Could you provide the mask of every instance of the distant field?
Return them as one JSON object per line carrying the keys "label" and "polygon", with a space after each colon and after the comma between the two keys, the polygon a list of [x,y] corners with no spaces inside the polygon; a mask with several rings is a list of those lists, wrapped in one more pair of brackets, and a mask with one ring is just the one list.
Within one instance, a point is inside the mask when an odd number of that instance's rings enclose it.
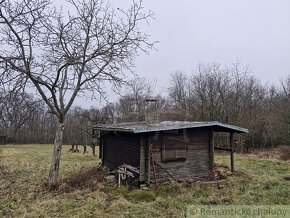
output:
{"label": "distant field", "polygon": [[[290,181],[286,181],[290,178],[289,162],[279,160],[261,159],[250,157],[235,157],[235,170],[242,172],[230,177],[233,183],[233,187],[227,186],[221,189],[211,188],[201,188],[194,185],[187,187],[183,187],[179,185],[163,186],[156,191],[145,191],[137,190],[129,191],[127,187],[107,187],[106,191],[86,189],[64,191],[60,192],[54,191],[47,191],[44,187],[48,173],[53,149],[53,145],[8,145],[0,147],[0,216],[22,216],[33,217],[37,216],[44,217],[58,216],[99,217],[120,217],[177,216],[184,216],[186,205],[193,204],[244,204],[270,205],[274,204],[289,205]],[[64,146],[62,156],[60,170],[60,179],[64,178],[98,165],[99,161],[91,156],[91,149],[88,147],[89,154],[75,153],[68,152],[70,146]],[[216,155],[214,162],[229,165],[229,156],[221,155]]]}

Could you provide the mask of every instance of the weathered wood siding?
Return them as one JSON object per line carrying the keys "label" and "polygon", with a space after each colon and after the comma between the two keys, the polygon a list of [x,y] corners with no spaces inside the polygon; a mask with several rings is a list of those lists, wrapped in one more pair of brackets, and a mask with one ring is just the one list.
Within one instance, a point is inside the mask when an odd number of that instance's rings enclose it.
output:
{"label": "weathered wood siding", "polygon": [[111,169],[115,169],[119,166],[125,163],[139,168],[140,160],[140,136],[136,134],[124,133],[117,132],[116,134],[112,132],[101,137],[101,140],[103,140],[103,164]]}
{"label": "weathered wood siding", "polygon": [[[183,178],[187,177],[190,178],[203,177],[208,175],[209,165],[209,139],[208,141],[209,132],[208,128],[198,128],[194,129],[189,129],[179,130],[164,132],[154,133],[150,134],[151,140],[152,145],[153,143],[153,149],[154,159],[168,171],[173,177],[178,178]],[[178,160],[174,161],[162,162],[162,143],[166,137],[166,141],[171,139],[169,138],[174,138],[175,135],[178,140],[183,137],[184,142],[187,146],[186,155],[186,160]],[[160,167],[156,166],[156,174],[157,180],[162,180],[170,178]],[[153,179],[153,174],[151,171],[151,179]]]}
{"label": "weathered wood siding", "polygon": [[[209,128],[192,128],[194,129],[189,129],[169,131],[146,133],[137,134],[125,133],[113,133],[113,132],[106,134],[101,137],[104,146],[103,151],[104,156],[103,160],[103,164],[111,169],[115,169],[123,163],[129,164],[140,169],[140,181],[148,183],[153,179],[153,175],[149,152],[149,145],[151,142],[153,146],[152,148],[155,161],[159,163],[164,168],[175,178],[192,178],[208,176],[210,151],[209,146],[209,141],[210,135]],[[183,141],[186,146],[186,158],[183,160],[162,161],[162,145],[165,141],[167,145],[163,147],[168,148],[168,146],[173,145],[176,140]],[[158,181],[165,180],[169,178],[168,174],[158,166],[156,164],[156,175]]]}

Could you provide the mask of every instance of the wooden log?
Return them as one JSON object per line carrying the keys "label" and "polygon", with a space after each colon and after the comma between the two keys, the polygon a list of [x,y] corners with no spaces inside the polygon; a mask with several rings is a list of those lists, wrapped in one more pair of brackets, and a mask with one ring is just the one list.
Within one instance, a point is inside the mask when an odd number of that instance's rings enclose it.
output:
{"label": "wooden log", "polygon": [[126,168],[138,174],[140,174],[140,170],[137,169],[137,168],[127,164],[124,164],[119,167],[123,167]]}

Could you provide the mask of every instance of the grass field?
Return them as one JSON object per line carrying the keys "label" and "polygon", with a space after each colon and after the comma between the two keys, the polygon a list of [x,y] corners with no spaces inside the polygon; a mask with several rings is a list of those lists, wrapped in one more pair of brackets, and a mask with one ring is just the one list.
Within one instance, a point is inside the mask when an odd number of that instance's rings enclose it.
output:
{"label": "grass field", "polygon": [[[68,216],[87,217],[137,217],[160,216],[184,216],[186,205],[193,204],[215,204],[272,205],[276,204],[289,205],[290,182],[286,179],[290,177],[289,162],[277,160],[261,159],[246,157],[235,157],[235,170],[242,172],[230,177],[234,186],[227,186],[221,189],[211,187],[201,188],[195,185],[184,187],[180,185],[164,186],[155,191],[130,190],[126,187],[107,187],[106,191],[87,189],[78,189],[66,191],[46,191],[44,184],[47,179],[53,149],[53,145],[8,145],[0,147],[0,216],[44,217],[59,216],[64,217]],[[99,161],[89,154],[69,153],[69,146],[64,146],[62,156],[60,170],[60,179],[75,175],[79,172],[97,165]],[[215,162],[229,165],[229,156],[215,155]]]}

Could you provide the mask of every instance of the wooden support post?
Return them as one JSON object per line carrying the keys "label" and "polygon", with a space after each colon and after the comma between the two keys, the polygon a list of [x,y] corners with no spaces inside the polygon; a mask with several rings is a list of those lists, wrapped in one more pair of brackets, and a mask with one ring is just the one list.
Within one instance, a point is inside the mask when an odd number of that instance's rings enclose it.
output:
{"label": "wooden support post", "polygon": [[234,162],[233,147],[233,132],[230,132],[230,145],[231,159],[231,171],[234,172]]}
{"label": "wooden support post", "polygon": [[150,142],[150,149],[151,159],[153,171],[155,186],[156,190],[157,189],[157,185],[156,172],[155,164],[154,157],[152,149],[152,145]]}
{"label": "wooden support post", "polygon": [[146,134],[145,149],[145,182],[148,186],[150,185],[151,175],[151,161],[150,150],[149,143],[150,139],[148,138],[151,136],[147,135]]}
{"label": "wooden support post", "polygon": [[97,156],[95,154],[95,144],[94,146],[93,144],[92,149],[93,156]]}
{"label": "wooden support post", "polygon": [[209,144],[209,170],[210,172],[214,170],[214,152],[213,137],[213,130],[211,127],[209,130],[209,138],[208,136],[209,140],[208,142]]}
{"label": "wooden support post", "polygon": [[146,167],[145,169],[146,164],[145,155],[146,147],[145,149],[146,145],[146,139],[144,134],[141,134],[140,137],[140,167],[139,182],[145,182],[146,172],[145,173]]}

